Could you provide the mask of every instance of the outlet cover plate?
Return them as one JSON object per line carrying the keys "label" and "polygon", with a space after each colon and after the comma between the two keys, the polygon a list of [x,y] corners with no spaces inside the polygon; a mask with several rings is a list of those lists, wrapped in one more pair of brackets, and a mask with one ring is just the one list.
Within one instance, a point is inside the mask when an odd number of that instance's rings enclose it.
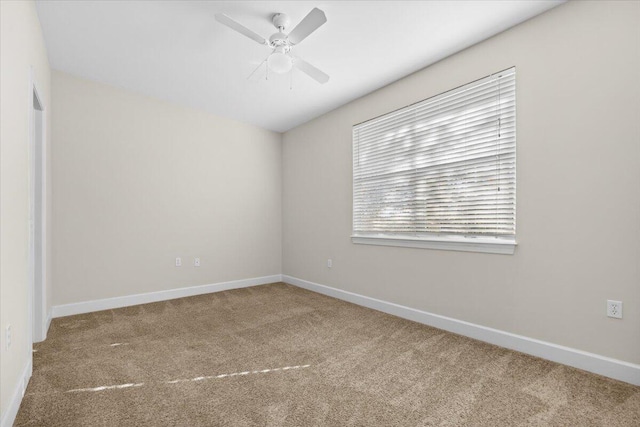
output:
{"label": "outlet cover plate", "polygon": [[12,340],[12,334],[11,325],[7,325],[6,327],[5,334],[5,350],[9,350],[10,346],[11,348]]}
{"label": "outlet cover plate", "polygon": [[623,304],[621,301],[607,300],[607,316],[609,317],[622,319],[623,308]]}

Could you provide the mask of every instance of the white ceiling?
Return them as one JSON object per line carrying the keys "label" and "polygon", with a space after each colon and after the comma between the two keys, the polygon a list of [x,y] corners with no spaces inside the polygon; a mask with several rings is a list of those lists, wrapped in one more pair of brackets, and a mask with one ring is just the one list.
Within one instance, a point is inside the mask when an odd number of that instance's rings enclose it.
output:
{"label": "white ceiling", "polygon": [[[558,5],[563,1],[311,1],[48,1],[36,2],[52,67],[88,79],[108,84],[280,132],[285,131],[416,71]],[[291,30],[314,6],[323,9],[328,22],[293,49],[296,54],[330,75],[330,81],[323,86],[297,70],[293,73],[293,90],[289,88],[289,76],[270,73],[269,79],[246,79],[271,50],[216,22],[213,15],[222,12],[267,38],[276,31],[271,22],[272,13],[285,12],[291,17]]]}

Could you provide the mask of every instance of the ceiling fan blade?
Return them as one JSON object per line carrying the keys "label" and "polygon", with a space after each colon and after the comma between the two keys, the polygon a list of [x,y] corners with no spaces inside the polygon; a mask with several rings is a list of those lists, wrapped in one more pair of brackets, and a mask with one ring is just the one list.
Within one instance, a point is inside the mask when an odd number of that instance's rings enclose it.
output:
{"label": "ceiling fan blade", "polygon": [[288,38],[293,45],[298,44],[327,21],[327,19],[323,11],[317,8],[315,8],[289,33]]}
{"label": "ceiling fan blade", "polygon": [[260,44],[269,45],[265,38],[232,19],[224,14],[219,13],[215,15],[215,19],[219,22],[228,27],[252,39]]}
{"label": "ceiling fan blade", "polygon": [[294,60],[294,66],[311,77],[312,78],[322,84],[328,82],[330,77],[325,73],[314,66],[303,60],[297,57]]}

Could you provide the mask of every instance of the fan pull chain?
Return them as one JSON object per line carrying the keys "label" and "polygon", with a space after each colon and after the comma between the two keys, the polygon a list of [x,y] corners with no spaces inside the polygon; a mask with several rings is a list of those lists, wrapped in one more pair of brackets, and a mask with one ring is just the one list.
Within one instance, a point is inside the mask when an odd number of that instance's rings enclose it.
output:
{"label": "fan pull chain", "polygon": [[259,69],[262,65],[264,63],[266,63],[266,59],[261,63],[259,64],[247,78],[247,80],[250,80],[253,76]]}

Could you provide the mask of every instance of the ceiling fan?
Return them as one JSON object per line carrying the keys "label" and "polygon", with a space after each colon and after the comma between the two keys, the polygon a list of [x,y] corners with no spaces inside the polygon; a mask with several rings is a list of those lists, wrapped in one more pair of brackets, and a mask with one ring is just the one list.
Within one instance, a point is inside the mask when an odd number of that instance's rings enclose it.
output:
{"label": "ceiling fan", "polygon": [[272,71],[278,73],[287,73],[294,67],[305,73],[315,80],[322,84],[326,83],[329,79],[328,75],[299,57],[292,55],[292,48],[297,45],[327,21],[324,11],[314,7],[296,27],[287,34],[285,32],[290,23],[289,17],[283,13],[273,14],[272,21],[278,31],[266,39],[224,14],[220,13],[215,15],[216,20],[226,26],[250,38],[260,44],[267,46],[272,49],[272,53],[265,59],[268,68]]}

